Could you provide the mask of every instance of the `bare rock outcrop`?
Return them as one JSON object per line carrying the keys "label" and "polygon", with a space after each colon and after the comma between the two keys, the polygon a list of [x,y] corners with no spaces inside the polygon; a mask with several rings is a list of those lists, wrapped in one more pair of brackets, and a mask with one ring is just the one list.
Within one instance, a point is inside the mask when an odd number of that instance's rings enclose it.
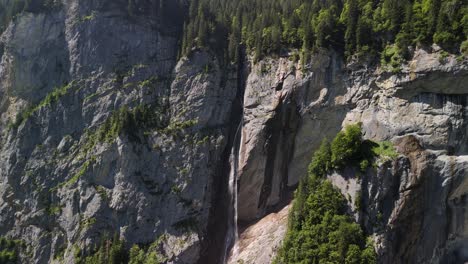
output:
{"label": "bare rock outcrop", "polygon": [[266,264],[271,263],[283,239],[287,229],[288,217],[290,206],[286,206],[279,211],[268,214],[256,223],[241,231],[240,233],[238,242],[233,250],[227,263],[238,264],[236,263],[255,264]]}

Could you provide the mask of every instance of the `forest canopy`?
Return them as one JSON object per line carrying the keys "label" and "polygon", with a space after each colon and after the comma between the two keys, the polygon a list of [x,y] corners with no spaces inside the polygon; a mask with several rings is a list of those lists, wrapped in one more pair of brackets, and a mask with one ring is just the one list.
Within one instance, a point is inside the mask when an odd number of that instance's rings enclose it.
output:
{"label": "forest canopy", "polygon": [[187,54],[195,47],[209,47],[225,55],[226,60],[236,61],[240,45],[255,53],[257,58],[267,54],[278,54],[285,48],[294,48],[309,52],[317,48],[331,48],[342,53],[348,57],[356,53],[371,52],[376,53],[384,51],[391,45],[396,44],[396,53],[403,57],[408,56],[408,47],[431,45],[435,43],[448,50],[458,52],[463,41],[463,46],[467,46],[468,24],[468,2],[461,0],[265,0],[192,0],[190,4],[189,14],[185,26],[182,48],[183,54]]}
{"label": "forest canopy", "polygon": [[[303,57],[319,48],[332,49],[341,53],[348,58],[356,54],[382,54],[382,60],[396,65],[410,56],[409,47],[428,46],[435,43],[450,52],[468,54],[468,1],[462,0],[235,0],[115,0],[114,4],[122,5],[130,17],[153,16],[163,22],[162,27],[184,23],[183,36],[181,40],[181,55],[188,55],[193,48],[209,48],[217,53],[224,62],[237,62],[241,49],[255,55],[255,60],[265,55],[277,54],[292,49],[300,50]],[[56,0],[0,0],[0,31],[4,30],[10,21],[21,12],[45,12],[57,6],[61,2]]]}

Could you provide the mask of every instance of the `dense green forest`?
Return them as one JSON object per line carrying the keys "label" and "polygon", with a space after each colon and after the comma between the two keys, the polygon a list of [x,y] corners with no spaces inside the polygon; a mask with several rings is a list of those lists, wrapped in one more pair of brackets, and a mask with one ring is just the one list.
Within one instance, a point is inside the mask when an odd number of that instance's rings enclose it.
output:
{"label": "dense green forest", "polygon": [[[114,3],[125,6],[130,16],[152,15],[176,24],[185,22],[180,54],[186,55],[195,47],[208,47],[217,52],[224,62],[235,62],[238,58],[240,48],[244,47],[258,59],[267,54],[277,54],[292,48],[300,50],[302,55],[307,55],[319,48],[331,48],[349,57],[356,54],[381,54],[384,61],[397,64],[409,56],[408,47],[425,46],[436,43],[448,51],[468,54],[468,1],[460,0],[240,0],[236,1],[224,0],[192,0],[188,1],[154,0],[118,0]],[[18,13],[47,11],[57,6],[60,1],[50,0],[0,0],[0,31],[4,30],[8,24]]]}
{"label": "dense green forest", "polygon": [[[287,234],[275,260],[276,264],[297,263],[332,263],[365,264],[377,263],[377,257],[373,247],[371,239],[367,238],[362,228],[347,213],[347,205],[345,197],[325,178],[332,170],[341,170],[348,165],[364,172],[377,157],[383,159],[394,158],[398,155],[390,142],[382,142],[378,143],[367,140],[363,140],[360,125],[356,124],[347,127],[335,137],[331,143],[325,139],[315,153],[309,166],[308,176],[303,179],[298,187],[290,214]],[[361,203],[359,194],[357,195],[355,204],[358,211]]]}
{"label": "dense green forest", "polygon": [[[225,55],[225,59],[232,61],[237,59],[240,45],[255,53],[257,59],[266,54],[279,54],[285,47],[299,49],[306,54],[318,48],[332,48],[348,56],[361,53],[379,53],[387,49],[386,53],[390,53],[389,60],[395,55],[403,58],[408,55],[408,46],[422,46],[436,43],[449,50],[457,53],[464,40],[464,50],[468,51],[467,37],[468,33],[468,1],[460,0],[264,0],[193,0],[191,2],[182,45],[183,54],[188,54],[193,47],[209,47]],[[397,49],[390,49],[390,44],[396,44]]]}
{"label": "dense green forest", "polygon": [[274,263],[278,264],[297,263],[310,263],[314,264],[325,263],[370,264],[375,264],[377,258],[371,241],[366,241],[366,238],[360,226],[354,222],[352,218],[346,214],[346,201],[342,194],[337,190],[333,186],[330,182],[311,174],[307,179],[302,182],[297,191],[293,207],[290,214],[289,228],[282,246],[279,251]]}

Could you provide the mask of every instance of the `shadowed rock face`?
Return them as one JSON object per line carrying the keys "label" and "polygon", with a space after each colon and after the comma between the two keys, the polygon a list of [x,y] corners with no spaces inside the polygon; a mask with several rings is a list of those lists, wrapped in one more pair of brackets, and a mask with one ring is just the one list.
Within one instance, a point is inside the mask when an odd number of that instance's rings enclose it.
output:
{"label": "shadowed rock face", "polygon": [[[20,257],[27,263],[54,263],[62,253],[66,263],[72,263],[76,246],[87,253],[97,245],[105,234],[117,234],[128,244],[148,244],[165,234],[162,249],[170,263],[217,263],[222,256],[230,215],[228,187],[229,159],[238,125],[242,124],[240,131],[238,190],[238,221],[246,226],[246,233],[240,236],[238,258],[245,259],[267,246],[280,244],[285,225],[273,226],[272,215],[249,229],[248,225],[288,202],[291,192],[305,172],[312,154],[324,137],[332,138],[346,124],[361,122],[366,139],[394,141],[402,155],[395,161],[380,161],[376,170],[368,171],[361,181],[356,180],[354,171],[331,175],[330,180],[354,201],[358,190],[362,191],[365,210],[357,213],[350,200],[350,209],[374,237],[382,263],[454,263],[467,260],[467,236],[467,136],[468,64],[449,56],[442,65],[437,54],[419,50],[400,74],[391,74],[366,64],[343,65],[343,59],[334,52],[319,52],[305,66],[286,57],[267,58],[255,64],[245,57],[242,65],[224,70],[213,53],[201,49],[177,61],[180,21],[149,9],[133,17],[126,12],[126,1],[87,1],[67,0],[58,8],[46,13],[22,14],[12,22],[0,38],[0,234],[22,239],[29,250]],[[119,126],[112,117],[115,112],[121,113],[126,129],[118,135],[111,135]],[[133,119],[125,119],[138,107],[149,107],[150,117],[141,112]],[[266,263],[272,259],[275,249],[269,248],[257,260]],[[247,239],[260,233],[262,238],[258,244]],[[158,123],[152,126],[141,125],[140,120]],[[284,223],[284,209],[279,220]]]}
{"label": "shadowed rock face", "polygon": [[[172,263],[195,263],[211,244],[211,232],[223,234],[223,213],[212,210],[212,203],[224,189],[222,178],[227,160],[222,157],[228,145],[231,125],[232,106],[237,94],[237,74],[223,75],[215,57],[208,52],[199,51],[177,62],[177,46],[180,29],[177,24],[149,13],[131,17],[126,12],[126,1],[64,1],[60,8],[47,13],[21,15],[13,21],[1,37],[2,56],[0,66],[0,126],[2,130],[0,149],[0,234],[22,239],[29,249],[22,257],[25,263],[53,263],[62,254],[66,263],[73,263],[75,248],[82,248],[85,253],[93,249],[105,235],[117,234],[129,244],[149,244],[165,234],[163,252]],[[116,111],[129,112],[138,107],[148,107],[159,124],[152,127],[133,127],[112,138],[98,137],[99,131],[109,133],[114,128],[105,125]],[[55,87],[62,87],[55,97],[44,99]],[[221,224],[217,230],[207,226],[217,219]],[[14,122],[21,115],[26,116],[22,121]],[[149,118],[139,114],[135,120]]]}

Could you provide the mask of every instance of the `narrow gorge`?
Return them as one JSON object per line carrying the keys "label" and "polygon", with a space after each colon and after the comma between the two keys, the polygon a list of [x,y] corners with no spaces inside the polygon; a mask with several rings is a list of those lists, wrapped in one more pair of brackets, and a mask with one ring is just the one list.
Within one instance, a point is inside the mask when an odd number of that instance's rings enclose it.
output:
{"label": "narrow gorge", "polygon": [[[62,0],[45,2],[46,9],[24,9],[1,27],[0,49],[0,252],[14,252],[14,261],[0,259],[0,263],[214,263],[272,263],[288,231],[288,214],[292,206],[295,190],[308,173],[308,167],[323,139],[331,140],[348,125],[360,124],[363,140],[383,142],[395,148],[396,156],[376,156],[373,163],[361,170],[352,165],[332,171],[325,176],[345,198],[349,214],[371,240],[379,263],[466,263],[468,257],[468,55],[459,49],[448,52],[436,44],[415,47],[397,69],[378,61],[372,53],[351,57],[332,47],[317,47],[305,56],[298,47],[284,48],[278,52],[258,57],[243,43],[236,48],[235,59],[230,63],[213,47],[214,37],[204,47],[195,45],[185,52],[190,13],[195,13],[189,1]],[[115,249],[125,262],[92,262]],[[0,0],[0,8],[9,5],[10,1]]]}

